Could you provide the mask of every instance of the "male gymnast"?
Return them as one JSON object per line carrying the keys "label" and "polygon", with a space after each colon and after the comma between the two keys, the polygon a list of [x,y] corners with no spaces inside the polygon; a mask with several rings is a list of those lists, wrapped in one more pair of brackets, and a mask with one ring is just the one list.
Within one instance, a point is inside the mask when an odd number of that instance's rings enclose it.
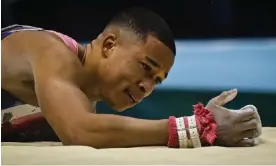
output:
{"label": "male gymnast", "polygon": [[[220,95],[210,100],[206,107],[198,106],[196,108],[209,112],[215,123],[210,122],[210,126],[204,126],[203,122],[193,116],[188,119],[191,128],[198,129],[186,132],[189,126],[182,130],[178,127],[185,124],[185,118],[170,117],[170,119],[152,120],[140,119],[108,114],[96,114],[95,104],[99,101],[105,101],[113,110],[122,111],[134,106],[151,94],[154,88],[168,77],[170,70],[174,63],[176,51],[173,34],[165,21],[157,14],[147,9],[141,8],[132,8],[123,11],[113,18],[98,37],[86,45],[81,45],[71,38],[60,33],[35,27],[20,25],[12,25],[1,30],[2,58],[1,85],[2,97],[2,110],[20,104],[28,104],[40,107],[43,115],[55,133],[64,145],[82,145],[97,148],[112,148],[142,146],[157,146],[182,147],[186,148],[189,146],[196,147],[212,145],[229,146],[253,146],[257,133],[256,133],[258,122],[255,117],[254,109],[246,109],[238,111],[233,111],[222,106],[231,100],[238,94],[236,89],[224,92]],[[203,129],[213,125],[213,138],[207,138],[203,136]],[[200,129],[197,125],[201,125]]]}

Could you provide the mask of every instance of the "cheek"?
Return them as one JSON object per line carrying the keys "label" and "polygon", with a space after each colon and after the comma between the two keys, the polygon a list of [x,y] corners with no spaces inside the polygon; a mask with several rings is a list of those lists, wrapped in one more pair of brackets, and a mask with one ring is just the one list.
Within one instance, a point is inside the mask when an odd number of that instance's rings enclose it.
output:
{"label": "cheek", "polygon": [[115,85],[119,83],[121,83],[127,80],[127,79],[131,73],[131,70],[129,68],[128,64],[129,64],[127,60],[119,59],[110,59],[110,61],[106,64],[105,73],[105,77],[107,78],[104,78],[107,82]]}
{"label": "cheek", "polygon": [[115,54],[111,57],[109,58],[108,74],[110,78],[110,79],[114,79],[113,82],[118,82],[122,83],[124,82],[133,83],[138,81],[144,77],[144,71],[140,66],[138,61],[139,60],[134,57],[136,57],[135,53],[130,52],[126,51],[121,51],[117,50]]}
{"label": "cheek", "polygon": [[125,65],[126,67],[124,71],[124,73],[131,81],[132,82],[138,81],[143,78],[145,73],[143,69],[142,69],[137,61],[132,61],[134,60],[130,61]]}

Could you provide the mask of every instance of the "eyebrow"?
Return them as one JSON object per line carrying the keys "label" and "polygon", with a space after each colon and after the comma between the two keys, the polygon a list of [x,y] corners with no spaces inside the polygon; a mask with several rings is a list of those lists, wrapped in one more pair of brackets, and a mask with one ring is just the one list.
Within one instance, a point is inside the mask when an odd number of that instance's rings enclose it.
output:
{"label": "eyebrow", "polygon": [[154,66],[158,68],[160,68],[160,65],[154,60],[147,56],[146,57],[147,61],[148,61]]}
{"label": "eyebrow", "polygon": [[[147,56],[146,57],[147,61],[153,65],[154,66],[158,68],[160,68],[160,66],[156,61],[151,58]],[[166,80],[166,77],[167,79],[168,74],[166,71],[164,76]]]}

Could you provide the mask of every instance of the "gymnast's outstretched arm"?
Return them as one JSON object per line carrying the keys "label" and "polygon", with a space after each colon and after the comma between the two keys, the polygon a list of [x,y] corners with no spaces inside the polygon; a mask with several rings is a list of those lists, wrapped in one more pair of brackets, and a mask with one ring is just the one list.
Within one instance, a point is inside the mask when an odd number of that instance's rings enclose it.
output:
{"label": "gymnast's outstretched arm", "polygon": [[166,145],[168,140],[168,124],[167,120],[144,120],[121,116],[104,114],[97,114],[89,113],[89,109],[91,109],[90,102],[82,92],[75,85],[58,80],[52,80],[42,86],[37,88],[39,95],[39,101],[44,114],[49,123],[63,143],[67,145],[82,145],[91,146],[97,148],[106,148],[127,147],[134,146],[157,145]]}
{"label": "gymnast's outstretched arm", "polygon": [[166,145],[168,140],[168,124],[167,120],[144,120],[121,116],[104,114],[95,114],[88,112],[91,107],[90,102],[78,87],[72,83],[56,79],[52,79],[50,80],[38,85],[36,89],[38,94],[39,102],[42,110],[47,120],[62,142],[67,145],[84,145],[99,148],[132,147],[130,146],[160,145]]}

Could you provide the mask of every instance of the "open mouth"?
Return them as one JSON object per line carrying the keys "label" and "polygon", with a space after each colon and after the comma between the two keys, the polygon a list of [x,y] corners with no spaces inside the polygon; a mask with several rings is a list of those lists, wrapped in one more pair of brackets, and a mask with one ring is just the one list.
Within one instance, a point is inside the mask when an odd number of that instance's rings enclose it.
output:
{"label": "open mouth", "polygon": [[134,104],[135,103],[137,102],[135,98],[130,92],[131,91],[127,90],[127,93],[130,98]]}

